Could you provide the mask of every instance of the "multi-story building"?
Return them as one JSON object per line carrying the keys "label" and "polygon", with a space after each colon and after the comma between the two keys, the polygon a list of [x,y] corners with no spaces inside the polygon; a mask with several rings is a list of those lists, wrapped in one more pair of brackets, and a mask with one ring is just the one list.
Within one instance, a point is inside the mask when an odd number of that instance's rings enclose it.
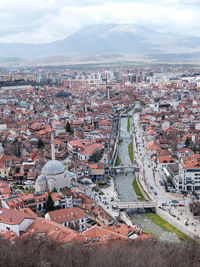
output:
{"label": "multi-story building", "polygon": [[86,215],[81,209],[72,207],[73,208],[69,208],[52,211],[48,212],[45,216],[45,219],[51,220],[62,225],[76,230],[80,232],[81,232],[87,229],[86,221],[87,217]]}
{"label": "multi-story building", "polygon": [[175,183],[176,186],[177,184],[177,189],[187,191],[191,191],[200,190],[200,161],[196,160],[198,159],[192,159],[194,160],[189,160],[181,162],[180,166],[180,170],[178,183]]}

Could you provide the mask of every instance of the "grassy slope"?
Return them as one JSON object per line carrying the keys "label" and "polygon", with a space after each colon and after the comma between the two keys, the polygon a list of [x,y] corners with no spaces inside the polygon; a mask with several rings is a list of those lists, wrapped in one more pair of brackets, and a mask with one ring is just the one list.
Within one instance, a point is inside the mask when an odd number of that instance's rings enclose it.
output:
{"label": "grassy slope", "polygon": [[128,150],[130,159],[133,165],[133,143],[131,142],[128,146]]}
{"label": "grassy slope", "polygon": [[145,201],[144,195],[143,197],[141,190],[140,192],[140,188],[139,188],[137,183],[136,178],[135,178],[132,183],[133,188],[135,192],[138,197],[138,200],[141,201]]}
{"label": "grassy slope", "polygon": [[179,238],[179,239],[184,240],[190,240],[190,238],[186,235],[173,226],[156,214],[152,213],[149,213],[147,214],[150,219],[158,225],[165,230],[176,234]]}
{"label": "grassy slope", "polygon": [[115,163],[115,166],[119,166],[121,163],[121,159],[118,155]]}

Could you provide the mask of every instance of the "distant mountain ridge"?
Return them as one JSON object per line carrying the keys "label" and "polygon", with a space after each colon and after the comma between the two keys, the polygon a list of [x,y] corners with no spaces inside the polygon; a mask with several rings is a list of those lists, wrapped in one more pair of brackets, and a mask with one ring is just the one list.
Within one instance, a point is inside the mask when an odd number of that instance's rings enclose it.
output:
{"label": "distant mountain ridge", "polygon": [[127,24],[108,24],[106,25],[92,25],[85,27],[62,40],[43,44],[5,43],[0,43],[0,57],[12,57],[29,58],[55,56],[75,57],[90,54],[88,55],[125,54],[143,55],[150,54],[177,53],[183,53],[200,52],[200,38],[198,37],[185,38],[172,34],[166,34],[150,29],[145,28],[137,25]]}

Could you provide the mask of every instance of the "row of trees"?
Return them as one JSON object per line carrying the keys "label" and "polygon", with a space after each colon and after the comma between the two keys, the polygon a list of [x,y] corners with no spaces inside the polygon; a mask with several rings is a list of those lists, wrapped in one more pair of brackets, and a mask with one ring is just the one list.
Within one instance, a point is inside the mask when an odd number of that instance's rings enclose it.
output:
{"label": "row of trees", "polygon": [[30,238],[19,238],[13,242],[0,239],[0,266],[8,267],[12,266],[19,267],[49,266],[54,267],[75,267],[81,267],[85,266],[90,267],[114,267],[112,266],[121,267],[132,267],[136,266],[141,267],[170,267],[186,267],[191,266],[195,267],[199,266],[200,247],[195,243],[170,243],[170,244],[151,241],[144,241],[140,242],[136,240],[120,242],[121,241],[111,241],[106,245],[101,245],[95,246],[95,242],[90,246],[83,246],[79,244],[60,244],[49,240],[34,238],[34,236]]}

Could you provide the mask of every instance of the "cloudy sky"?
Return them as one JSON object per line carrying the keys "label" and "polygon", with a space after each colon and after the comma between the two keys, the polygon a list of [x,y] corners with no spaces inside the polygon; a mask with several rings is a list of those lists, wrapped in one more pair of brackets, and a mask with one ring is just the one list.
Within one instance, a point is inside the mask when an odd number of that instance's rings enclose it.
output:
{"label": "cloudy sky", "polygon": [[132,23],[150,27],[163,32],[170,32],[189,35],[200,36],[200,0],[111,0],[0,0],[0,16],[1,20],[0,27],[0,42],[15,42],[38,43],[50,42],[55,40],[62,39],[67,36],[87,25],[93,24],[112,23]]}

